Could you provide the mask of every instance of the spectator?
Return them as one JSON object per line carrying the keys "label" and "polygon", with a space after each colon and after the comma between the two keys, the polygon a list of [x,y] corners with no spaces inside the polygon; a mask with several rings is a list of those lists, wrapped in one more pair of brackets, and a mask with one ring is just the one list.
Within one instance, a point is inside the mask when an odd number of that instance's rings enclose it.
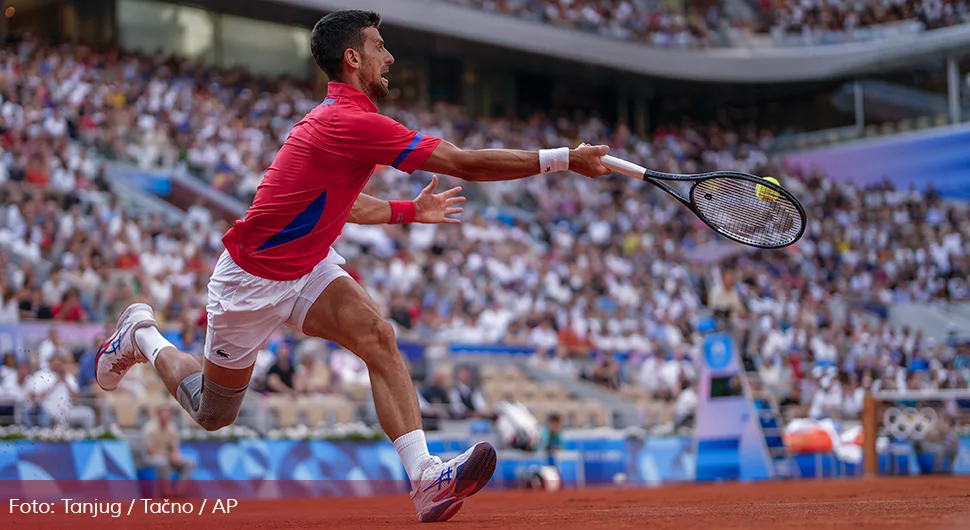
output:
{"label": "spectator", "polygon": [[853,373],[846,373],[843,377],[843,395],[842,418],[849,420],[853,420],[860,419],[863,411],[866,388],[859,383],[857,376]]}
{"label": "spectator", "polygon": [[[569,350],[563,347],[554,349],[555,356],[547,363],[547,370],[553,373],[572,379],[577,378],[580,372],[577,362],[568,356]],[[537,351],[536,356],[540,355]]]}
{"label": "spectator", "polygon": [[54,320],[73,322],[86,323],[90,321],[90,318],[81,304],[80,297],[80,293],[77,289],[72,287],[66,290],[60,303],[54,306],[52,310],[52,316]]}
{"label": "spectator", "polygon": [[0,324],[17,324],[20,320],[19,296],[12,287],[0,285],[4,289],[0,298]]}
{"label": "spectator", "polygon": [[825,374],[819,380],[819,390],[815,392],[811,402],[810,417],[814,419],[819,420],[828,418],[836,420],[840,420],[842,415],[843,399],[842,392],[838,386],[834,384],[834,378],[830,375]]}
{"label": "spectator", "polygon": [[772,393],[779,402],[787,402],[792,390],[792,377],[790,369],[786,368],[783,364],[779,355],[768,355],[764,357],[764,362],[759,371],[762,382],[767,390]]}
{"label": "spectator", "polygon": [[680,387],[675,404],[674,413],[674,429],[680,429],[687,427],[693,427],[698,398],[692,382],[686,375],[681,375]]}
{"label": "spectator", "polygon": [[296,370],[292,362],[292,358],[290,346],[287,342],[281,342],[277,344],[275,353],[276,359],[274,363],[267,372],[266,387],[266,391],[274,393],[283,393],[287,394],[295,392],[294,378]]}
{"label": "spectator", "polygon": [[50,359],[56,356],[61,356],[66,359],[71,355],[70,351],[60,337],[60,332],[56,326],[50,326],[48,333],[48,338],[43,341],[38,348],[36,361],[37,365],[40,369],[45,369],[49,368]]}
{"label": "spectator", "polygon": [[597,360],[590,370],[587,376],[588,380],[610,389],[618,389],[620,380],[619,377],[619,366],[614,358],[612,353],[607,352],[599,355]]}
{"label": "spectator", "polygon": [[[142,435],[145,451],[145,463],[154,469],[156,477],[156,487],[155,498],[177,498],[183,496],[190,481],[196,465],[195,461],[180,452],[180,445],[181,441],[179,431],[171,420],[172,408],[168,403],[157,406],[155,417],[143,426]],[[172,480],[173,471],[178,474],[173,489]]]}
{"label": "spectator", "polygon": [[29,372],[29,366],[25,363],[17,363],[16,355],[12,352],[7,352],[3,358],[3,362],[0,366],[0,425],[5,426],[19,423],[21,409],[24,405],[26,396],[23,385],[26,376]]}
{"label": "spectator", "polygon": [[648,353],[643,359],[640,365],[638,381],[640,387],[646,390],[647,394],[653,397],[659,397],[667,394],[662,394],[662,390],[660,378],[660,372],[661,362],[654,353]]}
{"label": "spectator", "polygon": [[331,374],[325,362],[321,362],[323,358],[322,352],[316,349],[304,348],[303,344],[313,344],[308,341],[301,345],[302,351],[299,356],[300,362],[294,377],[294,387],[297,393],[304,394],[317,394],[328,393],[331,389],[332,382]]}
{"label": "spectator", "polygon": [[551,413],[546,424],[543,428],[539,449],[546,453],[547,465],[554,466],[556,465],[555,457],[563,447],[562,432],[562,421],[561,416],[557,413]]}
{"label": "spectator", "polygon": [[457,380],[449,392],[448,401],[451,407],[451,411],[452,417],[460,419],[479,418],[488,416],[488,406],[481,392],[477,387],[473,386],[472,375],[466,367],[462,367],[457,370]]}
{"label": "spectator", "polygon": [[94,427],[94,413],[89,407],[77,406],[79,388],[75,376],[67,372],[66,359],[60,354],[56,354],[49,359],[49,368],[41,370],[31,375],[26,384],[28,396],[28,420],[31,425],[46,427],[57,426],[63,427],[73,423],[89,429]]}
{"label": "spectator", "polygon": [[735,273],[727,267],[712,289],[707,305],[713,311],[721,329],[731,329],[731,325],[736,319],[746,317],[746,310],[737,289]]}
{"label": "spectator", "polygon": [[81,355],[78,361],[78,367],[77,380],[79,389],[78,391],[79,397],[83,400],[93,400],[97,394],[96,388],[96,362],[97,354],[101,346],[109,335],[109,331],[113,333],[112,326],[105,326],[105,331],[97,334],[94,338],[89,346]]}
{"label": "spectator", "polygon": [[424,389],[420,392],[422,398],[427,404],[423,417],[436,420],[447,419],[451,419],[453,412],[453,405],[451,401],[451,395],[448,375],[443,369],[439,368],[432,373],[430,385],[426,385]]}

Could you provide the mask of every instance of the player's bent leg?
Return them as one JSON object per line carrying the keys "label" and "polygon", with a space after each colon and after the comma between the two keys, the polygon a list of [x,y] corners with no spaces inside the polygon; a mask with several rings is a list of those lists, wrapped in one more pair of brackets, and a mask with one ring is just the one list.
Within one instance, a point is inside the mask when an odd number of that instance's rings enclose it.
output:
{"label": "player's bent leg", "polygon": [[297,302],[293,320],[306,335],[332,340],[359,356],[367,365],[379,421],[398,451],[412,484],[411,498],[415,505],[419,522],[447,521],[459,511],[465,499],[481,490],[490,480],[496,465],[496,451],[490,444],[482,442],[455,458],[445,462],[429,454],[422,426],[417,396],[410,375],[398,349],[392,327],[382,316],[376,304],[357,282],[345,275],[323,279],[326,286],[320,293],[311,286],[302,294],[316,297],[305,314],[301,315],[301,302]]}
{"label": "player's bent leg", "polygon": [[238,370],[231,370],[206,362],[205,370],[194,357],[180,351],[161,335],[151,307],[145,304],[137,303],[128,307],[119,318],[116,331],[101,348],[96,358],[96,379],[101,388],[108,391],[114,390],[131,367],[136,363],[149,362],[155,367],[169,392],[203,429],[214,431],[233,423],[239,412],[252,371],[252,366]]}
{"label": "player's bent leg", "polygon": [[234,370],[221,367],[206,360],[203,369],[192,373],[180,381],[175,396],[182,408],[188,412],[200,427],[208,431],[215,431],[234,423],[241,409],[252,373],[253,366],[240,370]]}
{"label": "player's bent leg", "polygon": [[421,429],[421,417],[416,393],[406,366],[397,348],[393,328],[382,316],[376,304],[363,289],[351,278],[344,276],[334,279],[317,297],[307,311],[302,323],[302,331],[307,335],[330,340],[349,350],[362,359],[367,365],[379,421],[383,429],[392,440]]}
{"label": "player's bent leg", "polygon": [[209,283],[208,324],[202,366],[195,359],[173,350],[163,353],[154,363],[157,369],[170,375],[165,384],[181,405],[203,429],[214,431],[233,424],[236,420],[241,409],[251,378],[259,348],[280,325],[288,318],[297,295],[293,282],[277,282],[257,277],[245,272],[234,263],[228,253],[224,252],[216,266]]}

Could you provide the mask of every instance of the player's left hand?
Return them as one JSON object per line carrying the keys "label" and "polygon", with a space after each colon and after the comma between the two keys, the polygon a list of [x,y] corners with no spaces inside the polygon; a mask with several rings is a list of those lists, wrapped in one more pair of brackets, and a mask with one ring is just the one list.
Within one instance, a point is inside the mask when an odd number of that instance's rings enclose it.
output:
{"label": "player's left hand", "polygon": [[463,189],[459,186],[438,194],[433,194],[439,182],[437,175],[433,175],[430,184],[422,190],[415,200],[415,222],[429,224],[461,224],[461,220],[449,216],[462,213],[464,208],[454,206],[464,202],[466,198],[458,195]]}

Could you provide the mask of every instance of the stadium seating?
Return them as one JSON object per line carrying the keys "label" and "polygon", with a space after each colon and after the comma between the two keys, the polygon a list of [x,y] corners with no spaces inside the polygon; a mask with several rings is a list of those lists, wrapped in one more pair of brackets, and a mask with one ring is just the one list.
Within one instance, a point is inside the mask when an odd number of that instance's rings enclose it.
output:
{"label": "stadium seating", "polygon": [[[493,199],[505,209],[497,214],[484,205],[470,205],[461,228],[418,227],[411,231],[348,226],[338,246],[352,273],[373,293],[386,314],[409,315],[392,319],[399,337],[440,344],[455,341],[501,343],[535,349],[542,362],[563,361],[552,369],[589,382],[600,352],[623,354],[616,385],[602,387],[637,404],[647,426],[670,423],[679,387],[645,390],[636,376],[646,353],[656,353],[660,364],[673,367],[679,348],[695,363],[699,356],[695,328],[699,310],[723,281],[719,265],[698,260],[696,255],[719,244],[708,231],[694,229],[693,220],[678,204],[651,194],[628,179],[609,178],[592,181],[547,175],[496,189]],[[716,124],[688,124],[639,139],[592,116],[578,120],[576,128],[564,127],[554,114],[523,122],[507,119],[473,120],[456,107],[440,104],[428,109],[389,107],[383,110],[403,123],[421,123],[465,147],[499,145],[536,148],[536,137],[551,145],[574,145],[580,140],[610,142],[615,154],[661,170],[694,172],[725,167],[775,175],[804,200],[815,219],[804,243],[788,254],[774,254],[761,261],[735,257],[735,289],[751,310],[746,326],[758,330],[748,352],[757,367],[771,354],[786,358],[785,385],[806,384],[799,406],[808,409],[815,382],[809,365],[796,370],[791,360],[834,346],[843,361],[874,332],[859,325],[858,310],[833,312],[827,303],[839,299],[855,308],[887,305],[895,300],[958,301],[970,297],[964,274],[940,275],[914,255],[945,255],[956,272],[969,270],[964,210],[934,198],[893,190],[834,185],[822,175],[790,173],[770,160],[771,135],[747,128],[732,130]],[[0,224],[1,266],[5,323],[89,320],[110,323],[127,303],[139,298],[152,302],[176,345],[196,355],[201,351],[206,277],[222,249],[220,238],[226,225],[198,205],[177,221],[120,208],[120,195],[102,170],[109,157],[141,161],[137,146],[154,136],[130,136],[131,145],[115,141],[118,131],[88,121],[69,100],[55,102],[79,132],[65,139],[31,100],[23,100],[28,122],[7,129],[3,149],[30,148],[52,169],[44,171],[8,156],[0,187],[4,208]],[[342,381],[343,375],[328,365],[339,395],[290,399],[251,392],[245,422],[262,427],[347,422],[363,414],[371,399],[368,385]],[[490,406],[504,399],[520,400],[541,418],[556,410],[572,425],[610,425],[613,415],[602,404],[575,398],[559,384],[535,382],[517,367],[481,366],[481,388]],[[279,144],[268,141],[240,147],[229,159],[247,159],[248,166],[206,162],[204,145],[187,155],[191,170],[214,187],[245,199],[253,192],[253,180]],[[118,425],[135,430],[146,420],[154,404],[173,401],[152,369],[146,369],[138,400],[107,393],[102,398]],[[427,176],[383,168],[372,181],[367,191],[396,199],[412,196]],[[293,85],[269,85],[266,97],[288,101],[297,113],[277,125],[276,139],[312,101]],[[866,136],[945,125],[946,115],[872,126]],[[459,300],[479,276],[489,284],[486,297],[458,309],[442,301]],[[438,285],[409,273],[427,260],[457,281]],[[907,347],[909,352],[948,360],[950,346],[923,341]],[[83,315],[59,313],[70,287],[78,289]],[[952,360],[940,361],[953,377],[938,385],[967,385],[967,379]],[[90,68],[82,75],[103,89],[113,72]],[[229,118],[232,93],[206,94]],[[880,344],[899,352],[900,330],[886,330]],[[820,332],[820,323],[845,335],[826,340],[795,334]],[[862,250],[878,251],[883,269],[871,269]],[[844,142],[857,131],[822,136],[818,143]],[[39,77],[52,89],[65,78],[55,70]],[[783,346],[769,353],[762,338],[776,333]],[[77,49],[39,47],[40,52],[70,57]],[[878,361],[906,367],[908,357],[885,356]],[[436,258],[451,253],[462,267]],[[182,125],[193,131],[203,127],[190,119]],[[555,359],[559,346],[569,351],[564,359]],[[894,242],[906,240],[909,250],[894,248]],[[130,56],[136,64],[149,64],[146,57]],[[175,134],[169,123],[155,132]],[[91,342],[72,346],[89,353]],[[26,55],[27,66],[35,67],[36,56]],[[110,118],[119,109],[99,108]],[[180,411],[180,424],[192,425]],[[280,336],[300,343],[302,336]],[[272,348],[263,352],[271,364]]]}
{"label": "stadium seating", "polygon": [[[834,3],[817,1],[801,2],[791,1],[752,5],[743,10],[725,8],[723,4],[712,5],[705,13],[655,2],[590,0],[495,1],[491,0],[442,0],[450,3],[523,19],[596,34],[611,38],[644,42],[656,46],[679,47],[705,47],[728,44],[733,41],[717,38],[723,33],[773,34],[775,45],[782,45],[791,40],[795,45],[807,39],[820,43],[858,40],[867,34],[858,30],[874,29],[908,21],[917,21],[926,30],[967,22],[967,3],[961,0],[948,2],[941,8],[924,0],[909,0],[886,7],[874,2],[856,2]],[[753,9],[766,10],[749,15]]]}

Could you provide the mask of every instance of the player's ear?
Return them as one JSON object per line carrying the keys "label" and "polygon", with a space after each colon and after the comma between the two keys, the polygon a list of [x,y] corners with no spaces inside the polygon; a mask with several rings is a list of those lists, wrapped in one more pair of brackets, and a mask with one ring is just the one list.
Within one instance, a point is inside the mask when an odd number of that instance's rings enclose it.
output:
{"label": "player's ear", "polygon": [[344,59],[345,67],[356,69],[360,68],[362,59],[357,51],[352,48],[347,48],[344,53]]}

